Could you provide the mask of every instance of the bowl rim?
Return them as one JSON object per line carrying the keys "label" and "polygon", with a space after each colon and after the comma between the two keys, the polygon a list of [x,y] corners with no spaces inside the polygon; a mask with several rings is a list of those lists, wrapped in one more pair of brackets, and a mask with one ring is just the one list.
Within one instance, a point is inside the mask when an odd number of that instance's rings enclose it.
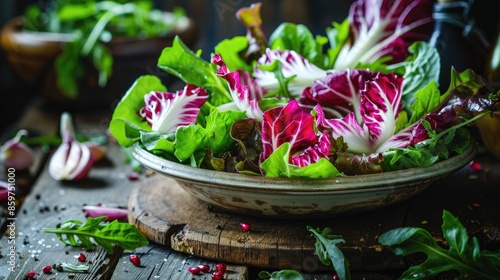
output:
{"label": "bowl rim", "polygon": [[477,154],[477,143],[471,138],[470,146],[462,153],[435,163],[429,167],[419,168],[411,168],[402,170],[363,175],[344,176],[322,179],[294,178],[276,178],[218,171],[194,167],[174,162],[155,155],[141,147],[139,142],[134,143],[130,148],[131,155],[142,165],[147,168],[179,181],[210,186],[216,185],[221,189],[228,189],[252,192],[303,192],[304,194],[322,192],[365,192],[369,190],[376,191],[386,189],[393,189],[399,186],[410,187],[424,181],[431,182],[454,172],[468,164]]}

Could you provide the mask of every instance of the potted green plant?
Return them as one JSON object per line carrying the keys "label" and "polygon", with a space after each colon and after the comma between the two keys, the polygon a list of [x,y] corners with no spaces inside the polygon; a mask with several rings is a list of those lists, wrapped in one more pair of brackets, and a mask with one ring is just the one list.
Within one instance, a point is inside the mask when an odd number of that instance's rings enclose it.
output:
{"label": "potted green plant", "polygon": [[7,22],[2,29],[0,41],[13,70],[24,81],[41,95],[46,104],[66,110],[106,109],[113,105],[125,92],[138,75],[155,72],[158,57],[164,47],[169,46],[175,36],[181,36],[189,46],[196,41],[197,31],[194,21],[185,15],[184,11],[180,8],[167,12],[155,9],[152,0],[123,0],[103,1],[59,0],[50,2],[44,6],[34,4],[28,7],[23,16],[16,17]]}

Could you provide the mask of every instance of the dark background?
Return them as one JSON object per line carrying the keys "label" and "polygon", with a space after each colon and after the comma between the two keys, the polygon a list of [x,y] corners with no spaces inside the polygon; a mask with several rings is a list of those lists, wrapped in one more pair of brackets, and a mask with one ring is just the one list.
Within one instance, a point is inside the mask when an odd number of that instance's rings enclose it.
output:
{"label": "dark background", "polygon": [[[202,58],[208,60],[215,44],[225,38],[239,35],[243,35],[247,32],[238,21],[235,16],[236,11],[240,8],[249,6],[258,1],[240,0],[155,0],[157,7],[168,11],[177,6],[184,8],[187,14],[197,22],[200,29],[198,45],[195,50],[202,49]],[[330,25],[332,21],[342,22],[347,16],[352,0],[262,0],[262,6],[263,28],[266,35],[270,34],[281,22],[286,21],[305,24],[315,34],[324,34],[325,28]],[[4,52],[0,48],[0,87],[2,99],[0,101],[0,132],[7,130],[19,117],[36,96],[35,89],[28,88],[12,73],[6,60]],[[492,41],[498,29],[499,7],[499,1],[487,0],[477,0],[474,6],[474,12],[477,24],[484,30],[488,37]],[[9,19],[23,13],[27,5],[31,3],[46,3],[51,0],[4,0],[1,5],[0,14],[0,22],[2,26]]]}

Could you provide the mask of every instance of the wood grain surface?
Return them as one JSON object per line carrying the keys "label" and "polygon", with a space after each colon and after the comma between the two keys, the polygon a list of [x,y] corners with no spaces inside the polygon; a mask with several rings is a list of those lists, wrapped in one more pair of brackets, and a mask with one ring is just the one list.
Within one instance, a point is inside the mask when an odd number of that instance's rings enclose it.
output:
{"label": "wood grain surface", "polygon": [[[174,180],[158,174],[135,186],[129,198],[129,220],[133,223],[150,239],[180,252],[184,252],[198,256],[227,262],[273,269],[299,269],[307,271],[330,271],[331,268],[323,266],[314,256],[314,239],[307,230],[307,226],[321,229],[328,227],[345,239],[345,243],[339,245],[350,263],[352,271],[366,271],[403,269],[416,260],[397,257],[378,243],[378,237],[383,233],[396,227],[409,226],[425,228],[438,239],[442,238],[441,228],[442,222],[442,213],[445,209],[457,216],[471,233],[479,237],[483,248],[494,249],[499,247],[499,238],[495,237],[500,228],[500,216],[494,200],[499,197],[500,193],[498,186],[500,182],[498,166],[494,161],[485,161],[481,172],[473,173],[468,166],[449,176],[437,181],[421,194],[407,201],[366,213],[360,213],[324,219],[300,220],[284,220],[247,216],[225,212],[198,200],[190,195]],[[243,222],[250,224],[252,229],[248,232],[244,232],[239,225]]]}

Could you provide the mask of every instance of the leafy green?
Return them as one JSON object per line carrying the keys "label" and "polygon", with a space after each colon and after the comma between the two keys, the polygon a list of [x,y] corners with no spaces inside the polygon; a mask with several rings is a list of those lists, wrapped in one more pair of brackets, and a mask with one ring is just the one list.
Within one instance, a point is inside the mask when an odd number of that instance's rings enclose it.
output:
{"label": "leafy green", "polygon": [[151,131],[150,126],[145,122],[143,122],[142,118],[137,112],[144,104],[144,94],[153,91],[165,91],[167,90],[158,77],[151,75],[145,75],[138,78],[122,98],[115,108],[109,127],[110,131],[121,146],[128,147],[141,138],[141,131]]}
{"label": "leafy green", "polygon": [[202,59],[190,50],[177,35],[174,39],[171,47],[166,47],[162,52],[158,60],[158,67],[163,70],[171,74],[176,76],[185,82],[205,89],[210,94],[208,102],[215,106],[217,106],[232,101],[231,95],[227,86],[227,82],[216,74],[217,70],[217,66]]}
{"label": "leafy green", "polygon": [[230,135],[230,128],[235,121],[246,117],[246,113],[241,111],[227,111],[221,112],[217,109],[213,109],[209,116],[206,118],[207,122],[205,128],[198,124],[192,124],[188,126],[180,127],[176,130],[174,144],[176,148],[174,155],[182,162],[189,158],[197,151],[211,150],[214,156],[221,156],[227,149],[235,144],[235,140],[232,139]]}
{"label": "leafy green", "polygon": [[316,239],[315,247],[316,247],[315,253],[323,264],[328,266],[333,265],[333,267],[340,280],[348,280],[352,278],[349,271],[349,265],[348,261],[344,256],[341,250],[337,246],[337,244],[346,242],[340,235],[335,235],[331,234],[332,230],[330,228],[326,228],[322,230],[313,228],[307,225],[307,230],[311,232]]}
{"label": "leafy green", "polygon": [[259,272],[258,275],[259,279],[280,280],[304,280],[304,277],[298,272],[294,270],[283,270],[279,271],[275,271],[271,273],[264,271]]}
{"label": "leafy green", "polygon": [[443,220],[442,230],[444,239],[447,241],[449,247],[447,250],[438,245],[433,237],[425,229],[412,227],[398,228],[389,231],[383,234],[379,238],[379,242],[383,245],[387,246],[397,255],[406,256],[416,253],[423,253],[427,255],[427,259],[423,263],[411,267],[405,271],[400,279],[429,279],[443,272],[454,270],[460,273],[459,279],[500,279],[500,253],[480,249],[477,238],[470,239],[465,228],[460,221],[449,212],[444,209],[442,218]]}
{"label": "leafy green", "polygon": [[63,48],[63,52],[56,58],[55,65],[57,84],[63,93],[72,98],[78,96],[78,83],[84,76],[88,68],[94,67],[98,73],[98,85],[104,87],[112,74],[113,60],[112,54],[105,45],[114,35],[133,37],[145,37],[160,36],[172,31],[178,19],[184,16],[182,9],[176,8],[172,19],[166,20],[161,11],[153,8],[153,0],[114,1],[110,0],[105,1],[95,0],[88,1],[72,0],[64,1],[51,1],[48,8],[43,9],[37,4],[30,5],[25,12],[24,28],[33,31],[64,33],[70,38]]}
{"label": "leafy green", "polygon": [[300,167],[289,163],[289,157],[291,149],[290,143],[286,142],[276,149],[266,160],[261,163],[260,167],[264,170],[267,177],[303,178],[326,178],[338,176],[339,172],[335,166],[327,159],[323,158],[316,162],[303,167]]}
{"label": "leafy green", "polygon": [[58,228],[42,228],[43,232],[56,234],[60,241],[67,245],[92,249],[96,244],[102,246],[109,253],[113,253],[113,245],[116,244],[126,250],[131,250],[148,245],[148,241],[137,229],[134,225],[128,223],[115,220],[109,223],[102,222],[107,219],[106,215],[102,217],[90,218],[84,223],[78,220],[70,220],[63,222]]}

